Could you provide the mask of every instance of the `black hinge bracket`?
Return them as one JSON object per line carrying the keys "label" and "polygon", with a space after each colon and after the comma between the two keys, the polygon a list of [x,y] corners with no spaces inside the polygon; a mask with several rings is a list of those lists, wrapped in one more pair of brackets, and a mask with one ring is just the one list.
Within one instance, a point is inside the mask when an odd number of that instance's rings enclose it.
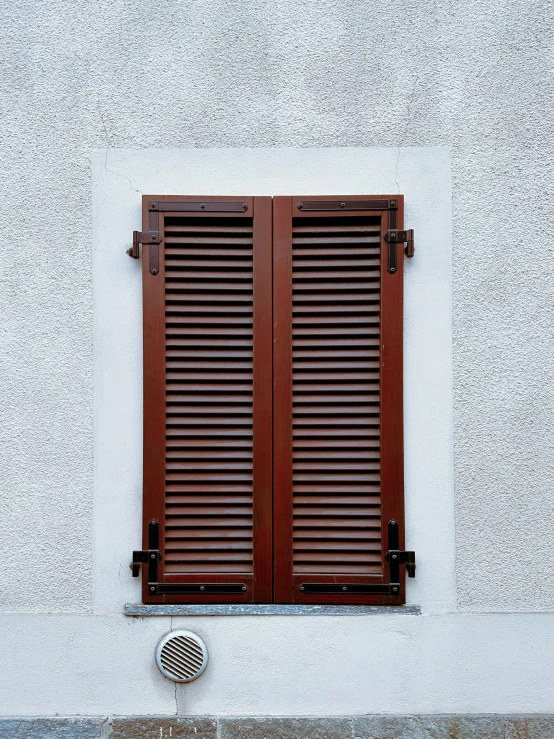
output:
{"label": "black hinge bracket", "polygon": [[413,257],[415,253],[414,240],[414,229],[405,230],[389,229],[384,236],[385,241],[390,244],[406,243],[405,252],[406,256],[409,258]]}
{"label": "black hinge bracket", "polygon": [[159,231],[149,231],[145,232],[133,231],[133,246],[125,252],[134,259],[138,259],[140,255],[139,250],[139,244],[160,244],[162,240],[161,235]]}
{"label": "black hinge bracket", "polygon": [[148,578],[149,582],[158,582],[158,564],[162,558],[159,548],[159,526],[158,521],[154,520],[149,522],[148,531],[148,550],[133,550],[132,561],[130,565],[133,577],[138,577],[141,564],[148,564]]}
{"label": "black hinge bracket", "polygon": [[148,588],[150,595],[172,595],[196,595],[233,594],[242,594],[247,592],[248,588],[246,584],[242,583],[149,583]]}
{"label": "black hinge bracket", "polygon": [[342,583],[338,584],[324,583],[304,583],[299,586],[299,591],[305,595],[314,594],[330,594],[357,595],[362,594],[369,595],[373,594],[392,595],[398,595],[400,591],[400,584],[376,583]]}
{"label": "black hinge bracket", "polygon": [[297,206],[298,210],[305,211],[358,211],[362,210],[366,211],[377,210],[396,210],[398,207],[397,200],[381,199],[351,200],[346,199],[337,201],[329,200],[307,200],[299,202]]}
{"label": "black hinge bracket", "polygon": [[133,577],[139,577],[140,564],[146,563],[150,564],[150,560],[154,560],[157,564],[161,559],[161,553],[157,550],[134,550],[132,562],[130,565]]}
{"label": "black hinge bracket", "polygon": [[389,564],[390,578],[391,582],[399,582],[400,578],[400,566],[405,564],[408,576],[412,578],[415,577],[416,566],[415,559],[415,552],[399,550],[399,539],[398,524],[395,520],[391,520],[388,525],[388,541],[389,549],[386,555],[386,560]]}
{"label": "black hinge bracket", "polygon": [[413,578],[415,575],[416,566],[415,561],[415,551],[409,551],[389,550],[386,555],[386,558],[390,565],[394,564],[399,566],[404,564],[406,567],[408,576]]}

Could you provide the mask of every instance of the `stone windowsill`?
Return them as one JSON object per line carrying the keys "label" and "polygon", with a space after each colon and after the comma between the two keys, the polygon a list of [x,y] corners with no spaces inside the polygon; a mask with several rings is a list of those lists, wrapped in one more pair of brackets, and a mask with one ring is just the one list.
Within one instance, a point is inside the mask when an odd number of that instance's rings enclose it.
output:
{"label": "stone windowsill", "polygon": [[343,616],[352,615],[356,616],[379,615],[420,615],[421,611],[419,606],[415,605],[393,606],[375,606],[353,605],[348,606],[332,605],[297,605],[275,604],[258,605],[254,604],[200,605],[177,604],[173,605],[155,604],[126,604],[124,608],[124,615],[131,616],[230,616],[252,615],[279,616],[283,615],[332,616]]}

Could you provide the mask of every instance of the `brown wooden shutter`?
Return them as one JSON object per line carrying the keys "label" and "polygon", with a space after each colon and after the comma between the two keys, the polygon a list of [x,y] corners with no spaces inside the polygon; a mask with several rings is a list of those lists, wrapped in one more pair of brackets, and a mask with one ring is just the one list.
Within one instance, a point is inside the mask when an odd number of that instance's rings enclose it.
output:
{"label": "brown wooden shutter", "polygon": [[274,592],[275,602],[320,603],[405,603],[404,578],[393,572],[393,581],[402,580],[393,591],[387,549],[403,549],[403,399],[402,394],[403,292],[403,244],[387,244],[383,238],[387,229],[403,228],[403,200],[401,196],[343,197],[276,197],[274,201]]}
{"label": "brown wooden shutter", "polygon": [[272,198],[146,196],[143,201],[143,230],[160,234],[161,243],[143,244],[144,373],[144,550],[160,549],[162,561],[143,566],[143,598],[145,602],[270,602],[272,565],[272,336],[271,332]]}

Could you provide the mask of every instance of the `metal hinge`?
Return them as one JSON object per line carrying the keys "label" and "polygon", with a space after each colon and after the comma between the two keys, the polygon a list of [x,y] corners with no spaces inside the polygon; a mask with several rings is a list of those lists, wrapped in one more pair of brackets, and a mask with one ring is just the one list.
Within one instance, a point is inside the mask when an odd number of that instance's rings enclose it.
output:
{"label": "metal hinge", "polygon": [[405,551],[399,550],[399,528],[397,520],[390,520],[388,526],[388,543],[389,549],[386,555],[386,559],[389,564],[390,579],[392,584],[400,582],[400,566],[405,564],[408,576],[412,578],[415,577],[416,566],[415,561],[415,551]]}
{"label": "metal hinge", "polygon": [[137,550],[133,551],[132,562],[130,565],[133,577],[138,577],[141,563],[148,564],[148,582],[158,582],[158,564],[162,558],[159,548],[159,522],[154,519],[149,522],[148,529],[148,550]]}
{"label": "metal hinge", "polygon": [[133,231],[133,246],[125,252],[134,259],[139,259],[140,254],[139,249],[139,244],[149,244],[149,272],[154,276],[159,273],[159,250],[158,246],[162,240],[162,234],[158,231],[149,231],[145,232]]}
{"label": "metal hinge", "polygon": [[382,199],[372,198],[374,199],[356,200],[309,200],[302,201],[298,203],[297,208],[302,211],[338,211],[342,210],[347,211],[374,210],[395,210],[398,208],[397,199]]}
{"label": "metal hinge", "polygon": [[400,565],[404,564],[406,566],[408,577],[414,578],[416,569],[415,558],[415,551],[409,551],[389,550],[386,555],[386,560],[391,564]]}
{"label": "metal hinge", "polygon": [[408,258],[413,257],[415,252],[414,241],[414,229],[405,230],[389,229],[384,236],[385,241],[390,244],[402,243],[406,243],[405,253]]}
{"label": "metal hinge", "polygon": [[149,231],[145,232],[133,231],[133,246],[125,252],[134,259],[139,259],[140,254],[139,249],[139,244],[160,244],[162,239],[159,231]]}
{"label": "metal hinge", "polygon": [[143,562],[148,564],[155,563],[156,567],[158,562],[161,561],[161,553],[157,550],[137,550],[133,551],[132,563],[130,565],[133,577],[139,577],[140,566]]}

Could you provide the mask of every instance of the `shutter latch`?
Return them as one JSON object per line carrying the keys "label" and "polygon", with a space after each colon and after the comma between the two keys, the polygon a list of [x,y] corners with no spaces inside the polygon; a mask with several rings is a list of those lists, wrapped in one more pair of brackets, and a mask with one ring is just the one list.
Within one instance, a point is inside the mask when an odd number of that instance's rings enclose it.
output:
{"label": "shutter latch", "polygon": [[161,236],[159,231],[149,231],[145,232],[133,231],[133,246],[125,252],[134,259],[138,259],[140,255],[139,250],[139,245],[147,243],[150,244],[161,244]]}
{"label": "shutter latch", "polygon": [[384,238],[387,243],[406,243],[405,253],[408,258],[413,257],[415,252],[414,241],[414,229],[404,230],[389,229],[385,234]]}

